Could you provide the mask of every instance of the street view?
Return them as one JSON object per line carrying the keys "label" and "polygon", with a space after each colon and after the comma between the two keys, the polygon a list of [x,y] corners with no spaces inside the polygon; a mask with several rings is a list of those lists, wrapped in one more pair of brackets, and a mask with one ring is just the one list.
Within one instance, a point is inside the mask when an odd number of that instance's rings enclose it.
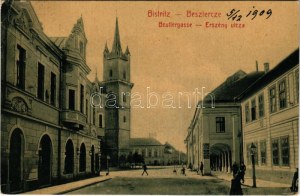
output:
{"label": "street view", "polygon": [[21,194],[122,195],[291,195],[298,194],[299,138],[299,40],[298,1],[242,2],[236,1],[222,2],[195,1],[188,2],[72,1],[19,1],[9,0],[3,2],[1,8],[1,184],[1,192],[5,194]]}

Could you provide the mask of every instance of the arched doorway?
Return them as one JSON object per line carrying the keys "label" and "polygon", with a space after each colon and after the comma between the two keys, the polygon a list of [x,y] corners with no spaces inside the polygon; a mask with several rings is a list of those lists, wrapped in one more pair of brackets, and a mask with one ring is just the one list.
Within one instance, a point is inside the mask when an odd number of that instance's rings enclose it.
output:
{"label": "arched doorway", "polygon": [[39,146],[39,158],[38,173],[39,185],[42,186],[49,185],[51,182],[51,173],[52,147],[52,143],[50,138],[48,135],[44,135],[41,140]]}
{"label": "arched doorway", "polygon": [[12,134],[10,140],[10,146],[9,165],[9,174],[10,188],[10,192],[14,192],[19,191],[23,189],[22,183],[23,177],[23,167],[24,147],[24,137],[22,131],[19,129],[15,129]]}
{"label": "arched doorway", "polygon": [[95,156],[94,149],[94,145],[92,145],[91,150],[91,170],[92,174],[95,174],[95,165],[94,167],[95,161]]}
{"label": "arched doorway", "polygon": [[86,150],[85,145],[83,142],[80,147],[80,155],[79,162],[80,160],[79,165],[79,171],[82,172],[86,171]]}
{"label": "arched doorway", "polygon": [[65,153],[65,166],[64,168],[65,174],[69,174],[73,173],[74,169],[74,148],[73,143],[71,139],[69,139],[66,144]]}

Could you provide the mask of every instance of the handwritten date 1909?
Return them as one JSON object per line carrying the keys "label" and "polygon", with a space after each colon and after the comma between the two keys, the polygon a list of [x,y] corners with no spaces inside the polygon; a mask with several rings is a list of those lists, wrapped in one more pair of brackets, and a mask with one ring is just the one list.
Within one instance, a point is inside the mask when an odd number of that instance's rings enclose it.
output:
{"label": "handwritten date 1909", "polygon": [[[272,10],[271,9],[265,10],[260,10],[262,11],[257,10],[253,5],[253,10],[250,10],[245,17],[250,17],[251,19],[252,20],[256,18],[256,16],[266,16],[266,19],[270,18],[272,14]],[[243,16],[240,12],[240,10],[233,9],[228,13],[226,15],[228,18],[228,20],[237,21],[241,21],[244,15]]]}

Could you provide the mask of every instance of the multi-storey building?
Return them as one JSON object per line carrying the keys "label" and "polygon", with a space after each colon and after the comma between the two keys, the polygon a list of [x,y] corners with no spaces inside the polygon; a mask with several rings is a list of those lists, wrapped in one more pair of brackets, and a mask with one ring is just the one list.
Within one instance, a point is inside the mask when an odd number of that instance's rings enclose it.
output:
{"label": "multi-storey building", "polygon": [[240,103],[235,100],[235,97],[239,95],[246,88],[263,75],[263,72],[258,71],[247,74],[240,70],[231,76],[223,83],[207,95],[203,100],[199,102],[194,114],[194,116],[188,129],[188,134],[185,140],[187,147],[187,165],[193,169],[197,170],[202,161],[204,165],[204,174],[210,174],[212,170],[218,170],[230,172],[231,165],[235,162],[239,163],[241,160],[241,123],[240,119],[241,115],[240,110]]}
{"label": "multi-storey building", "polygon": [[1,191],[15,193],[79,178],[98,173],[100,168],[100,138],[104,136],[104,109],[91,107],[90,94],[100,90],[97,82],[91,82],[87,79],[90,69],[86,62],[86,54],[87,40],[85,36],[82,18],[78,20],[69,36],[56,38],[50,38],[43,32],[43,28],[37,17],[33,8],[29,2],[18,2],[8,1],[2,4],[1,31],[1,110]]}
{"label": "multi-storey building", "polygon": [[265,64],[266,74],[254,83],[242,94],[239,97],[242,107],[242,117],[243,141],[245,163],[249,167],[248,171],[250,176],[252,162],[251,157],[251,147],[252,142],[256,148],[256,152],[254,152],[254,158],[256,166],[256,175],[258,178],[282,182],[286,182],[292,179],[293,173],[298,166],[299,132],[299,48],[273,68],[270,72],[267,64]]}

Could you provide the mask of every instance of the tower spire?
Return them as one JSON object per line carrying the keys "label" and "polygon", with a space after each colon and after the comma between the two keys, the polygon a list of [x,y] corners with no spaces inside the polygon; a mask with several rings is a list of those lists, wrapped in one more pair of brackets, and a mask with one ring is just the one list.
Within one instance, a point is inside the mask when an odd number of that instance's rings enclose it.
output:
{"label": "tower spire", "polygon": [[115,54],[120,55],[122,54],[122,50],[121,45],[119,32],[118,23],[118,16],[116,19],[116,25],[115,29],[114,40],[112,48],[112,51],[111,52]]}
{"label": "tower spire", "polygon": [[93,81],[98,82],[99,81],[98,76],[98,70],[96,66],[95,80]]}
{"label": "tower spire", "polygon": [[109,50],[107,45],[107,41],[106,40],[104,51],[104,53],[109,53]]}

